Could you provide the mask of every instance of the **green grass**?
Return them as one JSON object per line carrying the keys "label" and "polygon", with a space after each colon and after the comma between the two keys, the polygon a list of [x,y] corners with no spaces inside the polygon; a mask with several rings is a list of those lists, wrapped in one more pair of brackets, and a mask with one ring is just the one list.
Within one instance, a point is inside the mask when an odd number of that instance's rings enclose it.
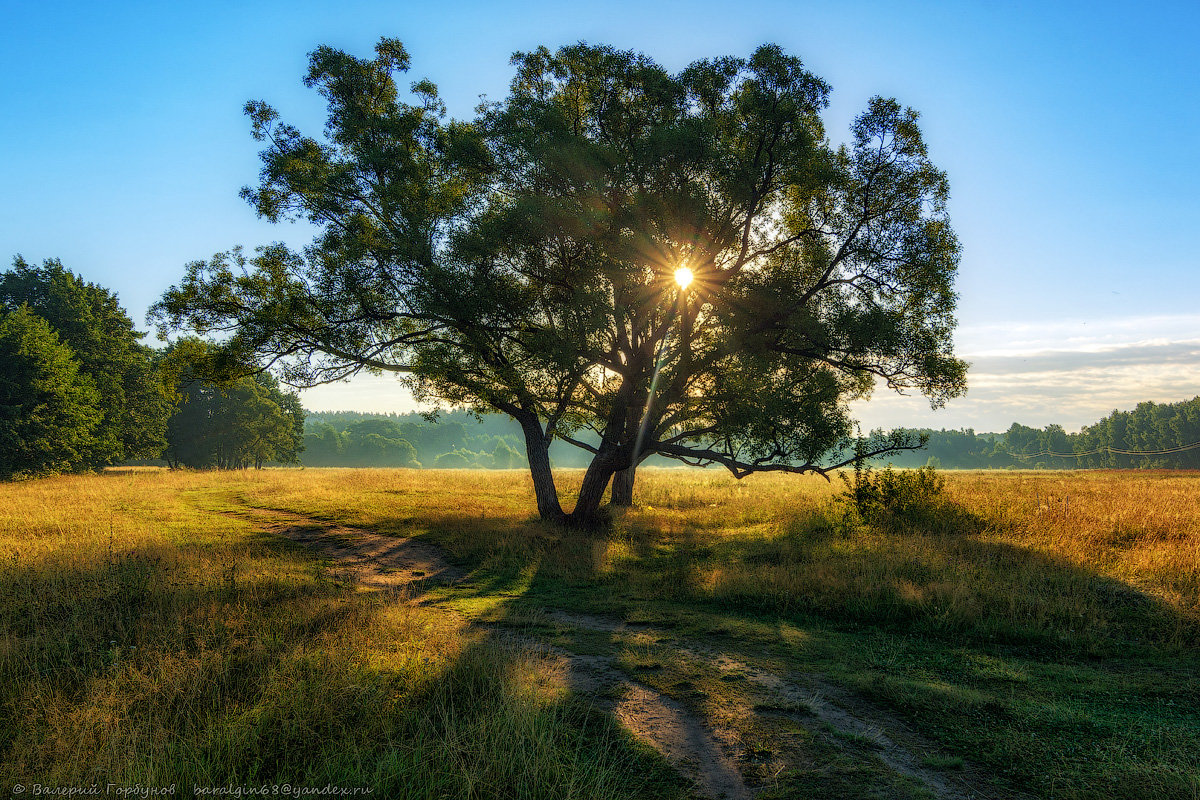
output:
{"label": "green grass", "polygon": [[[1044,798],[1200,798],[1200,540],[1199,475],[1165,473],[951,473],[945,503],[912,520],[862,522],[845,514],[824,482],[763,476],[739,483],[712,472],[643,471],[637,507],[599,536],[555,529],[534,520],[529,479],[517,473],[306,470],[229,475],[140,473],[55,479],[0,487],[0,775],[11,780],[84,781],[275,782],[375,786],[397,796],[659,797],[686,794],[682,780],[588,699],[570,694],[534,657],[495,644],[465,624],[472,619],[507,626],[575,652],[613,657],[615,668],[704,715],[727,714],[747,757],[744,770],[766,797],[923,797],[926,789],[884,767],[872,742],[820,729],[808,708],[766,699],[747,676],[686,655],[678,645],[695,642],[808,687],[816,677],[865,709],[901,720],[922,738],[924,768]],[[251,505],[437,542],[469,576],[462,585],[431,590],[432,607],[399,607],[326,578],[306,553],[230,514]],[[548,622],[547,608],[639,623],[640,630],[588,631]]]}
{"label": "green grass", "polygon": [[922,757],[922,765],[937,770],[961,770],[964,765],[964,761],[962,757],[956,756],[946,756],[938,754],[933,754]]}

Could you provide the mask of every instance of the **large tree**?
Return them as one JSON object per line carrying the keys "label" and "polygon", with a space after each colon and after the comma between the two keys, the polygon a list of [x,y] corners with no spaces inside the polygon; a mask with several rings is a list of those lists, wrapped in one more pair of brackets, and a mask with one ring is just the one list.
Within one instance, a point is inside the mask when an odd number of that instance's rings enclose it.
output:
{"label": "large tree", "polygon": [[[449,121],[430,81],[414,82],[412,102],[401,99],[396,80],[410,62],[400,42],[384,39],[369,60],[322,46],[312,54],[306,82],[329,101],[326,136],[314,139],[285,124],[265,102],[247,104],[255,138],[265,143],[261,181],[242,193],[270,221],[303,217],[321,232],[302,254],[276,244],[249,256],[237,249],[191,265],[154,311],[163,327],[223,331],[230,360],[254,358],[301,385],[338,380],[363,370],[399,373],[418,397],[513,416],[522,427],[539,510],[544,518],[590,522],[616,473],[615,500],[629,502],[635,465],[652,453],[694,464],[719,464],[739,477],[758,471],[823,472],[842,464],[851,448],[850,401],[867,396],[877,384],[923,392],[935,407],[965,389],[965,365],[951,353],[958,244],[945,214],[947,179],[928,159],[915,112],[889,99],[873,98],[843,147],[829,143],[820,120],[829,87],[778,47],[762,46],[748,58],[704,59],[674,74],[640,54],[583,44],[516,55],[510,94],[501,102],[484,104],[473,122]],[[555,437],[592,452],[573,513],[562,510],[547,453]],[[867,446],[868,455],[911,446],[906,440],[881,438]]]}
{"label": "large tree", "polygon": [[89,466],[99,467],[134,458],[157,456],[164,446],[164,432],[171,405],[167,391],[154,368],[151,349],[140,343],[139,333],[113,293],[72,273],[57,259],[48,259],[40,266],[33,266],[17,255],[10,271],[0,273],[0,309],[13,311],[24,304],[49,323],[63,344],[70,348],[82,371],[98,391],[98,404],[103,415],[84,454]]}
{"label": "large tree", "polygon": [[0,310],[0,479],[30,477],[84,468],[95,440],[94,431],[101,419],[100,399],[92,380],[83,373],[71,349],[62,343],[49,324],[25,304],[11,311]]}

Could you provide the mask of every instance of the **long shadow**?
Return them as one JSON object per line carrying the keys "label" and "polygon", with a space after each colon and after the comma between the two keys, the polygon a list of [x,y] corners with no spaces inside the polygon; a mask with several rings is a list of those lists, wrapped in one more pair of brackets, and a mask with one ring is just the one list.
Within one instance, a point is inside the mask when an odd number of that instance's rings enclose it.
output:
{"label": "long shadow", "polygon": [[522,613],[537,605],[625,617],[654,606],[661,617],[672,609],[685,615],[696,609],[754,620],[778,619],[857,630],[864,626],[941,640],[955,646],[1014,646],[1040,658],[1101,658],[1155,651],[1178,652],[1200,646],[1200,621],[1137,587],[1058,556],[983,537],[989,523],[959,508],[954,514],[953,532],[928,533],[918,528],[859,541],[833,527],[795,528],[776,538],[725,536],[717,538],[702,530],[674,527],[668,534],[642,525],[593,534],[557,529],[537,521],[485,520],[449,512],[415,522],[410,517],[378,520],[371,528],[412,535],[437,543],[469,575],[459,597],[507,596],[506,604]]}
{"label": "long shadow", "polygon": [[[422,521],[423,534],[448,546],[472,574],[456,597],[504,595],[488,612],[490,621],[553,638],[557,626],[537,620],[538,609],[557,608],[676,626],[684,635],[710,637],[720,648],[781,651],[797,671],[817,670],[870,702],[881,704],[955,749],[989,747],[986,763],[1031,791],[1042,791],[1041,777],[1022,767],[1022,747],[1051,763],[1065,752],[1119,752],[1123,737],[1144,735],[1163,742],[1105,772],[1103,763],[1081,761],[1072,779],[1127,798],[1185,789],[1197,778],[1185,754],[1200,745],[1199,621],[1148,592],[1060,556],[989,539],[988,522],[959,507],[933,527],[925,520],[860,540],[834,526],[798,527],[777,538],[726,536],[717,541],[700,530],[627,527],[598,537],[550,529],[535,521],[497,523],[448,512]],[[796,568],[788,592],[753,580],[720,582],[712,576],[727,566]],[[784,627],[803,632],[804,651],[788,646],[778,634]],[[621,633],[594,633],[598,649],[620,647]],[[616,563],[604,553],[613,544],[623,553]],[[872,563],[887,568],[864,573]]]}
{"label": "long shadow", "polygon": [[189,569],[155,551],[118,552],[90,565],[50,555],[0,565],[0,766],[0,780],[27,783],[51,776],[84,785],[100,776],[106,781],[177,783],[186,797],[189,785],[367,786],[384,797],[685,798],[686,788],[676,775],[603,714],[573,696],[526,690],[533,672],[525,654],[488,639],[476,639],[444,659],[377,666],[344,642],[368,631],[396,606],[386,593],[365,593],[329,580],[289,580],[238,571],[271,548],[283,569],[312,573],[312,554],[278,537],[262,533],[225,545],[222,556],[234,569]]}
{"label": "long shadow", "polygon": [[[716,539],[702,530],[629,525],[599,535],[559,530],[533,520],[485,519],[449,511],[426,517],[400,516],[373,521],[370,528],[440,544],[467,577],[455,587],[419,586],[426,599],[453,604],[487,600],[489,621],[543,638],[553,638],[558,626],[538,621],[539,610],[556,608],[675,626],[683,635],[705,637],[727,650],[772,648],[798,672],[822,670],[843,685],[941,736],[949,724],[961,728],[951,742],[993,742],[987,728],[1003,732],[1013,725],[1031,725],[1047,745],[1074,751],[1082,741],[1100,751],[1124,735],[1139,735],[1161,721],[1168,739],[1188,727],[1200,729],[1194,710],[1198,701],[1197,621],[1137,588],[1059,557],[984,538],[985,522],[960,509],[952,527],[935,533],[916,527],[860,542],[831,526],[797,527],[774,539],[728,536]],[[147,568],[133,564],[121,568],[128,588],[81,599],[84,616],[107,620],[83,638],[59,620],[63,609],[38,616],[35,628],[12,626],[20,638],[59,629],[61,640],[79,645],[80,658],[36,654],[20,643],[10,664],[63,662],[76,672],[76,686],[102,675],[105,638],[120,640],[155,604],[156,584],[141,577]],[[498,657],[494,642],[468,647],[446,667],[457,700],[426,691],[420,703],[443,703],[452,719],[471,719],[468,698],[492,691],[466,677]],[[314,638],[371,620],[326,608],[304,612],[300,632],[282,638]],[[256,681],[286,667],[290,654],[272,650],[250,661],[245,687],[231,686],[233,700],[252,698]],[[757,580],[714,579],[716,567],[753,570],[795,568],[786,591]],[[273,586],[259,587],[263,623],[311,595]],[[1012,719],[1013,708],[1039,702],[1046,706],[1091,704],[1079,714]],[[610,718],[581,717],[566,698],[543,706],[570,731]],[[224,608],[245,588],[235,582],[196,588],[198,601]],[[283,750],[272,750],[271,769],[281,770],[303,739],[282,737]],[[112,573],[97,568],[68,581],[86,586],[112,584]],[[594,632],[594,647],[610,651],[623,645],[621,632]],[[295,544],[264,533],[246,543],[295,551]],[[806,650],[791,647],[779,633],[785,627],[802,630]],[[213,647],[228,646],[239,634],[229,630],[212,639]],[[1001,769],[1012,752],[996,749],[989,763]],[[1095,711],[1097,695],[1116,709],[1109,716]],[[889,565],[863,580],[862,569],[871,563]],[[1015,693],[1016,702],[989,700],[1003,690]],[[0,591],[10,592],[12,572],[0,578]],[[1039,685],[1050,669],[1058,683]],[[1138,797],[1136,786],[1113,796]],[[1150,764],[1178,772],[1180,764]],[[948,614],[945,602],[960,604]]]}
{"label": "long shadow", "polygon": [[122,694],[115,686],[151,681],[145,688],[159,697],[136,694],[137,703],[154,708],[155,717],[144,724],[182,731],[194,726],[189,700],[198,681],[211,689],[213,697],[198,700],[231,709],[254,701],[256,695],[285,662],[293,658],[293,643],[312,640],[361,622],[361,616],[343,605],[344,590],[239,574],[236,564],[246,562],[245,546],[228,548],[230,568],[209,570],[202,576],[163,555],[166,550],[116,551],[89,565],[51,555],[11,562],[0,568],[0,630],[4,630],[6,647],[0,660],[0,706],[6,718],[0,726],[0,762],[12,765],[19,760],[3,757],[26,735],[51,720],[39,719],[33,709],[42,704],[99,714]]}
{"label": "long shadow", "polygon": [[[704,796],[744,797],[752,793],[748,786],[766,787],[768,781],[788,796],[790,781],[778,782],[779,757],[756,765],[761,756],[752,739],[727,750],[717,739],[742,736],[722,722],[723,732],[718,737],[711,715],[715,712],[708,694],[689,681],[638,671],[662,669],[658,663],[636,664],[638,636],[668,623],[672,613],[643,615],[646,604],[625,596],[612,605],[601,602],[594,589],[611,594],[613,581],[603,557],[596,558],[596,536],[573,531],[537,532],[541,544],[532,555],[530,571],[519,562],[504,560],[479,570],[449,598],[451,602],[464,596],[504,596],[482,616],[492,625],[513,630],[517,641],[544,646],[569,658],[568,683],[580,697],[602,697],[601,705],[642,738],[694,776]],[[872,753],[845,747],[824,733],[818,740],[802,746],[793,763],[820,763],[822,767],[806,772],[798,780],[824,796],[886,796],[898,798],[925,797],[911,770],[896,772],[876,759]],[[660,556],[651,530],[643,530],[641,540],[621,538],[642,561]],[[457,535],[473,521],[463,517],[451,517],[431,526],[434,538],[444,531]],[[673,533],[674,541],[706,547],[691,531]],[[625,616],[653,616],[655,625],[622,621]],[[547,610],[565,606],[584,613],[586,619]],[[673,604],[678,611],[693,610],[683,601]],[[716,648],[726,649],[730,641],[715,641]],[[691,650],[684,661],[703,657]],[[471,538],[487,538],[482,527]],[[690,672],[696,665],[683,665],[682,672]],[[785,714],[794,725],[797,716]],[[612,616],[596,617],[598,611]]]}

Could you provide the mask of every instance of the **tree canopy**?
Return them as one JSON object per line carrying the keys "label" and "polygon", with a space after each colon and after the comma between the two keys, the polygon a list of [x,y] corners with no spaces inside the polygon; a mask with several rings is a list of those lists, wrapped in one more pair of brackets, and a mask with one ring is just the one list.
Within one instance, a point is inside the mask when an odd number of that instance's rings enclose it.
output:
{"label": "tree canopy", "polygon": [[[930,161],[913,111],[888,98],[873,98],[842,146],[829,142],[820,118],[830,88],[796,58],[769,44],[744,57],[707,58],[673,74],[642,54],[583,44],[514,55],[515,77],[505,100],[484,104],[473,121],[448,120],[434,84],[420,79],[405,101],[396,82],[410,62],[400,42],[383,38],[369,60],[323,46],[311,54],[306,83],[324,96],[330,110],[323,138],[306,137],[263,101],[246,104],[255,137],[265,145],[260,182],[242,193],[269,220],[306,219],[321,231],[302,253],[276,243],[249,256],[238,249],[188,265],[183,281],[166,293],[153,312],[163,327],[225,332],[222,349],[229,359],[256,359],[301,386],[341,379],[363,370],[398,373],[419,398],[512,416],[521,426],[540,513],[548,519],[564,519],[547,453],[550,442],[563,439],[592,454],[571,520],[592,520],[614,473],[627,475],[649,454],[724,467],[739,477],[758,471],[824,472],[847,460],[853,426],[847,403],[870,394],[876,384],[924,393],[935,406],[965,391],[965,366],[952,352],[958,244],[946,214],[947,179]],[[902,437],[876,437],[867,455],[914,446]],[[695,278],[686,288],[674,280],[681,266]]]}
{"label": "tree canopy", "polygon": [[12,311],[0,312],[0,479],[35,476],[84,468],[95,441],[94,431],[101,420],[100,399],[92,379],[82,372],[70,348],[61,343],[51,326],[25,304]]}
{"label": "tree canopy", "polygon": [[85,465],[99,467],[134,458],[157,456],[163,446],[166,420],[171,408],[168,393],[153,366],[151,349],[139,343],[141,336],[113,293],[67,270],[58,259],[47,259],[39,268],[16,256],[11,270],[0,274],[0,311],[12,311],[24,305],[47,322],[77,361],[79,370],[97,390],[96,402],[102,416],[82,454]]}
{"label": "tree canopy", "polygon": [[251,467],[260,468],[267,462],[298,463],[304,440],[304,411],[295,393],[282,393],[274,377],[261,373],[220,383],[204,379],[214,371],[209,362],[214,356],[213,345],[194,339],[186,339],[171,345],[163,355],[165,370],[176,387],[178,407],[168,421],[164,457],[172,467],[233,469]]}

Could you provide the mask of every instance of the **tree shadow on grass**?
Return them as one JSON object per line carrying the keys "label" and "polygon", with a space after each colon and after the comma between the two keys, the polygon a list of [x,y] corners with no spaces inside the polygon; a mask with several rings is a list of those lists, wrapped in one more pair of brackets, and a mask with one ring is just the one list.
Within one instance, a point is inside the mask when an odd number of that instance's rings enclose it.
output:
{"label": "tree shadow on grass", "polygon": [[369,786],[389,797],[460,797],[603,798],[684,796],[678,777],[597,711],[541,680],[529,656],[470,632],[444,615],[401,602],[387,592],[361,592],[342,581],[322,579],[309,553],[278,539],[251,536],[223,544],[219,554],[152,549],[118,552],[90,563],[63,553],[7,563],[0,570],[0,758],[2,779],[83,784],[96,780],[146,784],[215,785]]}
{"label": "tree shadow on grass", "polygon": [[703,531],[673,530],[662,540],[646,530],[631,538],[621,582],[642,598],[677,599],[735,612],[823,618],[833,624],[854,623],[967,642],[1012,644],[1066,654],[1101,656],[1142,648],[1177,652],[1200,645],[1200,620],[1145,591],[1064,556],[997,540],[991,524],[966,510],[946,504],[933,519],[899,520],[868,526],[846,524],[831,512],[802,516],[773,536],[705,535]]}
{"label": "tree shadow on grass", "polygon": [[[796,659],[795,669],[827,669],[854,692],[924,720],[963,718],[963,743],[986,741],[1002,754],[1007,740],[987,740],[988,730],[1006,732],[1016,707],[1042,698],[1046,711],[1020,720],[1053,748],[1107,747],[1121,737],[1117,721],[1068,707],[1095,690],[1093,673],[1063,667],[1079,659],[1120,656],[1122,665],[1103,664],[1128,685],[1124,700],[1146,706],[1126,718],[1135,732],[1161,721],[1177,734],[1186,720],[1154,704],[1185,700],[1172,674],[1156,689],[1142,673],[1180,668],[1182,648],[1194,640],[1195,622],[1153,596],[1060,557],[989,539],[984,522],[967,515],[935,527],[847,529],[813,515],[773,536],[744,536],[675,524],[668,530],[650,524],[618,525],[600,535],[558,529],[533,520],[487,519],[452,512],[380,520],[370,529],[417,535],[442,545],[468,577],[456,588],[418,587],[424,601],[488,604],[487,619],[519,629],[541,608],[563,608],[622,619],[687,619],[696,635],[711,635],[721,647],[738,648],[743,631],[760,630],[755,646],[773,644],[765,630],[803,629],[814,644],[815,660]],[[521,782],[493,763],[468,764],[486,735],[468,725],[445,725],[420,747],[403,711],[391,713],[393,728],[379,729],[375,710],[401,694],[423,709],[446,702],[452,723],[469,712],[455,703],[520,685],[517,670],[494,680],[469,676],[501,657],[483,641],[456,652],[436,673],[457,698],[453,702],[405,683],[406,670],[322,659],[267,646],[264,655],[244,654],[248,696],[236,725],[223,718],[209,726],[224,732],[176,755],[181,763],[203,763],[210,774],[252,775],[248,752],[274,774],[295,767],[307,775],[364,775],[368,764],[383,786],[391,775],[407,775],[405,786],[454,786],[467,796],[484,790],[453,782],[465,776]],[[379,625],[382,604],[369,598],[346,601],[347,590],[334,580],[308,589],[332,603],[364,603],[364,611],[321,610],[287,589],[259,587],[259,612],[218,630],[203,648],[209,653],[236,647],[246,628],[269,626],[287,608],[307,621],[274,637],[292,643]],[[594,745],[569,731],[589,731],[570,698],[546,698],[522,722],[553,728],[585,749]],[[247,596],[213,578],[204,601],[217,614],[244,615]],[[1108,776],[1116,784],[1155,786],[1154,779],[1117,765]],[[1183,769],[1158,750],[1145,756],[1145,769]],[[1041,664],[1066,671],[1056,685],[1039,685]],[[293,544],[264,536],[249,543],[296,554]],[[525,741],[537,731],[500,725],[514,742]],[[202,676],[190,698],[203,698],[214,683]],[[633,759],[637,745],[616,742],[614,752]],[[114,620],[137,621],[132,604],[114,614]],[[450,761],[430,760],[436,747],[458,754]],[[307,768],[290,755],[299,749],[310,755]],[[1020,761],[1019,749],[993,760]],[[619,644],[619,637],[606,634],[599,646]],[[92,679],[107,675],[89,663]],[[129,566],[131,588],[139,569]]]}
{"label": "tree shadow on grass", "polygon": [[[529,534],[522,552],[522,526],[509,526],[502,555],[487,553],[488,527],[454,516],[428,522],[434,539],[453,528],[452,541],[475,541],[464,557],[482,566],[473,580],[482,593],[492,587],[480,576],[506,574],[510,592],[490,612],[491,620],[519,628],[540,607],[610,615],[617,619],[686,620],[690,635],[711,637],[727,648],[773,646],[767,628],[804,630],[811,655],[796,655],[795,669],[822,671],[859,696],[897,711],[966,755],[982,747],[991,766],[1035,791],[1069,791],[1084,796],[1172,796],[1200,782],[1187,754],[1200,745],[1194,712],[1200,623],[1191,615],[1152,594],[1070,558],[1000,540],[994,524],[952,505],[934,517],[857,527],[812,515],[772,536],[715,535],[677,525],[667,532],[648,526],[617,527],[602,536]],[[1130,737],[1156,743],[1131,750]],[[756,642],[738,641],[748,631]]]}
{"label": "tree shadow on grass", "polygon": [[622,616],[646,604],[804,621],[816,618],[832,625],[871,625],[895,632],[939,638],[957,644],[1018,646],[1048,657],[1102,657],[1147,650],[1173,653],[1200,645],[1200,621],[1150,593],[1066,557],[997,540],[989,522],[947,503],[933,517],[866,526],[845,524],[833,510],[801,516],[774,535],[745,535],[674,523],[666,531],[636,517],[599,532],[568,531],[536,520],[484,519],[448,512],[425,517],[418,528],[408,521],[381,519],[373,530],[409,530],[440,545],[461,568],[471,572],[464,595],[500,594],[516,602]]}

